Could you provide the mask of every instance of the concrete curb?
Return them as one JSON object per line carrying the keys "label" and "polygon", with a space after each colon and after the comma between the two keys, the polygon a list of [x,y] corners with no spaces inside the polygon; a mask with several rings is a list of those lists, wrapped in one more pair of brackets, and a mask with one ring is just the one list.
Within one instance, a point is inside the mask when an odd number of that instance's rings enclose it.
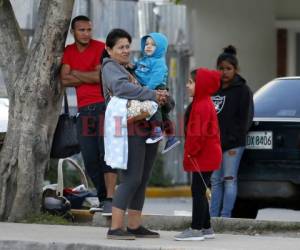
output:
{"label": "concrete curb", "polygon": [[300,235],[300,222],[273,221],[258,220],[250,219],[228,218],[212,218],[213,229],[214,228],[216,232],[223,233],[228,233],[226,232],[235,233],[239,233],[251,235],[262,234],[278,233],[283,234],[287,233],[288,234],[293,234],[299,237]]}
{"label": "concrete curb", "polygon": [[[226,218],[212,218],[212,225],[216,233],[231,233],[236,234],[236,233],[248,235],[279,233],[282,234],[287,234],[296,236],[300,237],[300,222],[293,222],[271,221],[256,220],[248,219]],[[146,213],[143,217],[143,224],[147,227],[151,228],[155,230],[178,231],[185,229],[189,227],[191,223],[191,216],[176,216],[154,215],[147,215]],[[99,214],[95,214],[93,220],[93,226],[109,227],[111,222],[110,217],[104,217]]]}
{"label": "concrete curb", "polygon": [[[191,197],[191,191],[190,186],[176,186],[172,187],[148,187],[146,191],[146,197],[149,198],[163,198],[184,197]],[[72,209],[72,212],[75,218],[76,223],[77,222],[88,222],[93,220],[93,215],[89,213],[89,211],[88,210],[78,209]]]}
{"label": "concrete curb", "polygon": [[148,187],[146,191],[146,197],[151,198],[161,198],[180,197],[191,197],[191,191],[190,186],[176,186],[172,187]]}
{"label": "concrete curb", "polygon": [[[296,235],[296,236],[300,237],[300,222],[274,221],[255,220],[251,219],[227,218],[212,218],[212,224],[216,232],[221,233],[240,233],[249,235],[258,234],[280,233],[283,234],[287,233]],[[159,230],[181,230],[190,226],[191,221],[191,217],[187,216],[174,216],[152,215],[144,215],[143,218],[144,223],[151,228]],[[145,195],[149,198],[160,198],[183,197],[191,197],[191,193],[190,186],[176,186],[172,187],[148,187]],[[105,222],[106,219],[101,219],[101,215],[96,215],[93,219],[93,224],[100,225],[104,225],[108,226],[110,222]]]}

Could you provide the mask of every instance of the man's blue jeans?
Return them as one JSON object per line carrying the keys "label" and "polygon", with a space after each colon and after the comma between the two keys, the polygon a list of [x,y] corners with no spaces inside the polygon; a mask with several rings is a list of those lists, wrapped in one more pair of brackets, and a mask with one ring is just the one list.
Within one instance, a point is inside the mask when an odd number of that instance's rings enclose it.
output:
{"label": "man's blue jeans", "polygon": [[221,168],[213,173],[211,177],[211,184],[212,192],[211,205],[210,212],[212,217],[231,217],[231,213],[236,199],[237,193],[237,177],[240,161],[245,148],[246,147],[239,147],[223,152],[223,158]]}

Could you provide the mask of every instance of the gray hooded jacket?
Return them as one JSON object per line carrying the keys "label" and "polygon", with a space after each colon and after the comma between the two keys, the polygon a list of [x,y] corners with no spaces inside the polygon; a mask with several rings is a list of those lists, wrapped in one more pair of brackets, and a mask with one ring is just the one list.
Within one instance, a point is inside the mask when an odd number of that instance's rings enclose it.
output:
{"label": "gray hooded jacket", "polygon": [[132,84],[134,83],[129,82],[129,73],[124,67],[114,60],[110,58],[104,58],[102,65],[102,81],[104,93],[105,98],[107,103],[108,103],[110,99],[110,95],[130,100],[141,100],[139,101],[149,100],[156,101],[156,92],[146,87],[141,87],[143,86]]}

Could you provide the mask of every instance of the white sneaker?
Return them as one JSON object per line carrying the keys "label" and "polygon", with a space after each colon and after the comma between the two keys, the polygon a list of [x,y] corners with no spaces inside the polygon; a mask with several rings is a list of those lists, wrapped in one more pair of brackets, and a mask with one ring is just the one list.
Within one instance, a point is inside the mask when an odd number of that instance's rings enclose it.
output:
{"label": "white sneaker", "polygon": [[162,131],[160,127],[155,127],[152,135],[146,140],[146,144],[152,144],[157,142],[163,139],[163,135]]}
{"label": "white sneaker", "polygon": [[203,230],[195,230],[190,228],[183,231],[183,232],[175,236],[174,239],[178,241],[203,241],[205,239],[203,234],[202,231]]}
{"label": "white sneaker", "polygon": [[101,203],[100,201],[99,206],[93,207],[90,208],[89,211],[91,214],[98,212],[102,212],[103,210],[104,203],[102,201]]}
{"label": "white sneaker", "polygon": [[215,234],[213,229],[212,228],[208,228],[208,229],[203,228],[202,231],[203,234],[205,239],[213,239],[215,238]]}

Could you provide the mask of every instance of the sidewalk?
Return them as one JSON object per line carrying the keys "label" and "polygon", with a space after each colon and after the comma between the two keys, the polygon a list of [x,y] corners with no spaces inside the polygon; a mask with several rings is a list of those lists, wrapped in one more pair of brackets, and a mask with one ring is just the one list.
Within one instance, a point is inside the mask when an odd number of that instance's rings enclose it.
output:
{"label": "sidewalk", "polygon": [[106,237],[107,228],[100,227],[80,226],[66,226],[46,225],[28,224],[6,223],[0,223],[0,249],[3,250],[109,250],[139,250],[192,250],[205,250],[209,249],[214,250],[280,250],[284,249],[293,250],[299,249],[300,242],[300,238],[295,238],[275,236],[250,236],[240,235],[218,234],[215,240],[209,240],[193,242],[178,242],[173,240],[173,236],[178,232],[170,231],[159,231],[162,237],[158,239],[139,239],[131,241],[125,241],[107,240]]}

